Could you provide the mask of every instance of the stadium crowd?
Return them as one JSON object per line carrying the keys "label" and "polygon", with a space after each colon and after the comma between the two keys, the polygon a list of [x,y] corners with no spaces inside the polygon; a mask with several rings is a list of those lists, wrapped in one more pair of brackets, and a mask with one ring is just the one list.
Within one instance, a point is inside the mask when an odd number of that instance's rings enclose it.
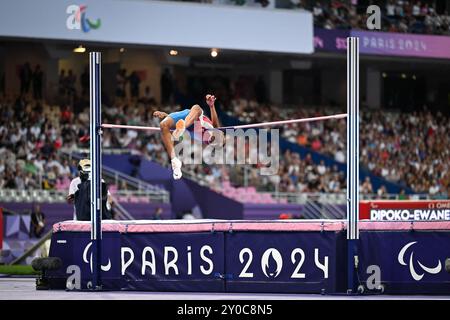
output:
{"label": "stadium crowd", "polygon": [[[76,165],[68,161],[61,151],[71,152],[89,148],[88,133],[89,122],[87,101],[77,102],[85,107],[73,108],[69,106],[50,106],[40,100],[30,99],[25,95],[14,100],[7,98],[0,98],[0,188],[30,189],[35,188],[53,189],[66,184],[76,173]],[[440,115],[434,116],[428,112],[418,112],[411,114],[368,112],[362,114],[361,137],[361,164],[374,174],[393,182],[404,183],[418,193],[427,193],[433,196],[440,194],[446,196],[450,186],[449,154],[450,128],[447,117]],[[249,185],[263,191],[298,192],[343,192],[346,188],[344,175],[335,166],[327,167],[323,162],[318,164],[313,162],[310,154],[303,158],[297,154],[286,151],[282,156],[278,175],[261,177],[258,173],[259,165],[234,166],[216,165],[185,165],[185,170],[203,179],[216,188],[220,188],[221,183],[228,180],[235,186]],[[330,156],[339,162],[345,162],[346,125],[344,119],[332,121],[292,124],[282,130],[282,137],[316,152]],[[168,161],[157,134],[130,130],[105,130],[103,137],[103,148],[127,148],[138,151],[145,157],[166,165]],[[259,119],[269,120],[298,118],[335,112],[331,109],[313,110],[306,109],[286,110],[243,100],[233,100],[230,107],[233,115],[241,115],[240,120],[244,122],[255,122]],[[131,102],[123,99],[117,99],[113,104],[103,107],[103,118],[105,122],[157,126],[159,122],[151,116],[156,109],[155,104],[135,99]],[[369,180],[362,183],[362,191],[366,193],[384,192],[372,188]],[[162,107],[169,112],[180,107]]]}
{"label": "stadium crowd", "polygon": [[[450,141],[450,126],[448,117],[440,113],[434,115],[426,110],[412,113],[401,113],[373,111],[362,112],[360,131],[361,165],[374,174],[392,182],[404,184],[411,188],[418,193],[427,193],[431,195],[441,194],[446,195],[450,187],[450,151],[445,147]],[[345,162],[346,156],[346,120],[332,120],[330,121],[312,122],[288,125],[282,132],[282,136],[293,142],[319,153],[327,155],[339,162]],[[234,100],[231,106],[230,114],[240,114],[241,122],[254,122],[258,119],[276,120],[281,119],[293,119],[340,113],[333,109],[322,108],[291,110],[279,109],[269,106],[243,100]]]}
{"label": "stadium crowd", "polygon": [[[390,0],[376,2],[382,12],[382,18],[381,25],[382,31],[389,32],[432,34],[450,34],[450,16],[447,11],[438,14],[435,5],[426,1]],[[327,29],[367,29],[366,23],[367,19],[366,10],[366,6],[358,6],[358,1],[320,1],[292,0],[299,7],[312,11],[314,18],[314,22],[315,26]]]}
{"label": "stadium crowd", "polygon": [[[287,1],[265,0],[190,0],[193,2],[210,3],[224,5],[228,5],[284,8],[301,9],[313,12],[315,26],[327,29],[367,29],[366,25],[367,17],[366,10],[368,5],[368,1],[349,0],[293,0]],[[389,32],[430,34],[450,34],[450,16],[446,10],[442,12],[438,12],[433,1],[407,0],[382,0],[375,3],[380,7],[382,14],[382,31]]]}

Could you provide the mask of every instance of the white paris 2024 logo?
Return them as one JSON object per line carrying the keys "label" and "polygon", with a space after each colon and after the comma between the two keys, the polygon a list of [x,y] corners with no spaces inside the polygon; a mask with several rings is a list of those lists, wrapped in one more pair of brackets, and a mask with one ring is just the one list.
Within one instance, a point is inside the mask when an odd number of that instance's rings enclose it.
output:
{"label": "white paris 2024 logo", "polygon": [[[268,248],[262,255],[260,259],[260,264],[263,274],[268,278],[275,278],[279,276],[283,268],[283,258],[280,252],[274,248]],[[163,263],[165,275],[170,275],[170,269],[175,275],[179,275],[180,271],[178,267],[180,251],[175,248],[170,246],[163,247]],[[306,258],[305,250],[299,248],[295,248],[291,251],[290,258],[291,262],[295,269],[289,277],[299,279],[306,278],[306,274],[301,271]],[[251,267],[254,257],[253,251],[249,248],[240,249],[239,258],[242,268],[238,278],[254,278],[254,273],[249,271]],[[204,245],[199,249],[200,261],[200,270],[202,274],[207,275],[211,274],[214,268],[214,264],[212,259],[213,249],[208,245]],[[142,251],[141,270],[141,274],[145,275],[148,267],[152,275],[156,275],[156,260],[155,251],[150,247],[145,247]],[[125,247],[121,247],[121,273],[124,275],[129,266],[135,261],[135,253],[131,248]],[[319,249],[315,247],[314,252],[314,266],[323,272],[323,278],[328,279],[328,269],[329,257],[325,255],[320,258]],[[89,242],[83,251],[82,259],[84,263],[89,264],[91,273],[93,272],[92,246],[92,242]],[[187,267],[187,274],[191,275],[193,271],[192,246],[187,246],[186,250],[188,266]],[[101,265],[101,270],[107,272],[111,270],[111,261],[108,257],[108,261],[106,265]],[[128,253],[128,258],[125,257]]]}

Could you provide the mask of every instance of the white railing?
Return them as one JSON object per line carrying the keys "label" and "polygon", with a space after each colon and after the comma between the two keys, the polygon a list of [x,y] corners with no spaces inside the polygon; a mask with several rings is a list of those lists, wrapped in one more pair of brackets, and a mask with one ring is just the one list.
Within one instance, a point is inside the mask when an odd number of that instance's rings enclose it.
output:
{"label": "white railing", "polygon": [[168,196],[168,191],[162,188],[148,183],[144,181],[128,175],[124,174],[123,173],[103,165],[103,174],[111,179],[113,179],[116,186],[120,185],[120,182],[124,182],[129,185],[139,190],[144,190],[152,193],[153,194],[159,194]]}
{"label": "white railing", "polygon": [[146,198],[152,202],[170,203],[169,202],[170,200],[169,193],[156,193],[152,191],[146,190],[118,190],[114,192],[114,196],[116,199],[127,198]]}
{"label": "white railing", "polygon": [[[129,154],[130,154],[130,149],[122,148],[102,148],[102,154],[116,155]],[[65,154],[71,157],[73,153],[80,154],[86,154],[88,155],[90,151],[88,148],[80,148],[75,151],[62,148],[60,151]]]}
{"label": "white railing", "polygon": [[28,190],[6,189],[2,189],[0,192],[0,201],[5,202],[17,202],[30,203],[34,202],[43,203],[61,203],[66,201],[67,192],[65,192],[58,190],[52,190],[36,189]]}
{"label": "white railing", "polygon": [[[169,198],[169,192],[163,188],[146,182],[137,178],[128,175],[104,165],[102,167],[102,173],[106,180],[106,176],[107,177],[115,182],[114,183],[117,187],[120,183],[125,182],[127,186],[140,190],[144,190],[150,192],[154,195],[159,195],[164,198]],[[123,149],[105,149],[113,152],[109,154],[115,154],[130,153],[128,149],[125,153]],[[71,159],[79,159],[80,157],[73,154],[67,151],[60,151],[65,155]],[[81,153],[87,150],[79,150]]]}
{"label": "white railing", "polygon": [[[326,204],[342,205],[346,204],[346,193],[300,193],[274,192],[270,192],[272,198],[280,201],[285,200],[289,203],[300,204],[304,204],[310,201],[317,201],[321,203]],[[431,200],[435,199],[431,196],[426,194],[417,194],[404,196],[397,194],[387,194],[380,196],[377,194],[360,194],[360,200],[400,200],[404,199],[409,200]]]}
{"label": "white railing", "polygon": [[[48,190],[38,189],[28,190],[6,189],[0,189],[0,202],[16,202],[31,203],[35,202],[42,203],[62,203],[66,202],[67,191],[61,190]],[[150,190],[118,190],[114,192],[114,198],[121,200],[126,200],[126,202],[131,202],[135,201],[140,202],[139,200],[147,200],[152,203],[169,203],[169,197],[168,193],[156,193]]]}

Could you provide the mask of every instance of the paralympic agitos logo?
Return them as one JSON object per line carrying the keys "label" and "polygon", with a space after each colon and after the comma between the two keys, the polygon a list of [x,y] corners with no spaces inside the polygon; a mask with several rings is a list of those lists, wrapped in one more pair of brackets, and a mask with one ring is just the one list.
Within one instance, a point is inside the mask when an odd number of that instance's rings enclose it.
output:
{"label": "paralympic agitos logo", "polygon": [[[90,248],[91,248],[92,244],[92,242],[89,242],[85,248],[83,252],[83,262],[88,263],[89,263],[90,267],[91,273],[93,272],[93,265],[92,252],[90,252]],[[109,258],[106,266],[102,265],[101,266],[101,270],[107,272],[105,271],[109,271],[111,268],[111,261]],[[88,259],[88,255],[89,251],[90,253],[89,257]]]}
{"label": "paralympic agitos logo", "polygon": [[[422,264],[419,260],[414,258],[414,251],[411,249],[409,256],[408,262],[405,261],[405,257],[408,249],[418,242],[416,241],[407,243],[405,246],[403,246],[398,255],[398,260],[399,264],[405,266],[409,266],[409,270],[412,277],[415,281],[420,281],[424,277],[425,273],[432,274],[438,274],[442,269],[442,265],[439,259],[435,267],[429,267]],[[417,271],[415,265],[415,261],[421,270]]]}
{"label": "paralympic agitos logo", "polygon": [[69,15],[66,21],[66,25],[67,29],[72,30],[81,30],[86,33],[92,29],[96,29],[100,28],[101,24],[101,20],[99,18],[94,21],[87,18],[86,13],[87,5],[69,5],[66,9],[66,13]]}

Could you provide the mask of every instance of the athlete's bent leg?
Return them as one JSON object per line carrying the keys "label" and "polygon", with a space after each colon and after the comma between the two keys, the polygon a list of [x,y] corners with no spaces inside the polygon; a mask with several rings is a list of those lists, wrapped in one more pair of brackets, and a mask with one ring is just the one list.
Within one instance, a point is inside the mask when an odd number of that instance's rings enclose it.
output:
{"label": "athlete's bent leg", "polygon": [[176,128],[172,134],[175,140],[178,141],[178,140],[183,134],[186,128],[190,127],[194,122],[194,121],[198,120],[201,115],[202,115],[203,111],[199,105],[194,105],[190,110],[189,114],[186,116],[185,120],[178,120],[176,124]]}
{"label": "athlete's bent leg", "polygon": [[203,112],[202,108],[198,105],[193,105],[189,113],[185,120],[185,127],[187,128],[191,126],[194,122],[195,121],[199,119]]}
{"label": "athlete's bent leg", "polygon": [[160,124],[161,134],[163,143],[172,165],[173,175],[174,179],[180,179],[182,175],[181,168],[181,162],[175,155],[174,147],[170,130],[174,125],[173,119],[167,116]]}

